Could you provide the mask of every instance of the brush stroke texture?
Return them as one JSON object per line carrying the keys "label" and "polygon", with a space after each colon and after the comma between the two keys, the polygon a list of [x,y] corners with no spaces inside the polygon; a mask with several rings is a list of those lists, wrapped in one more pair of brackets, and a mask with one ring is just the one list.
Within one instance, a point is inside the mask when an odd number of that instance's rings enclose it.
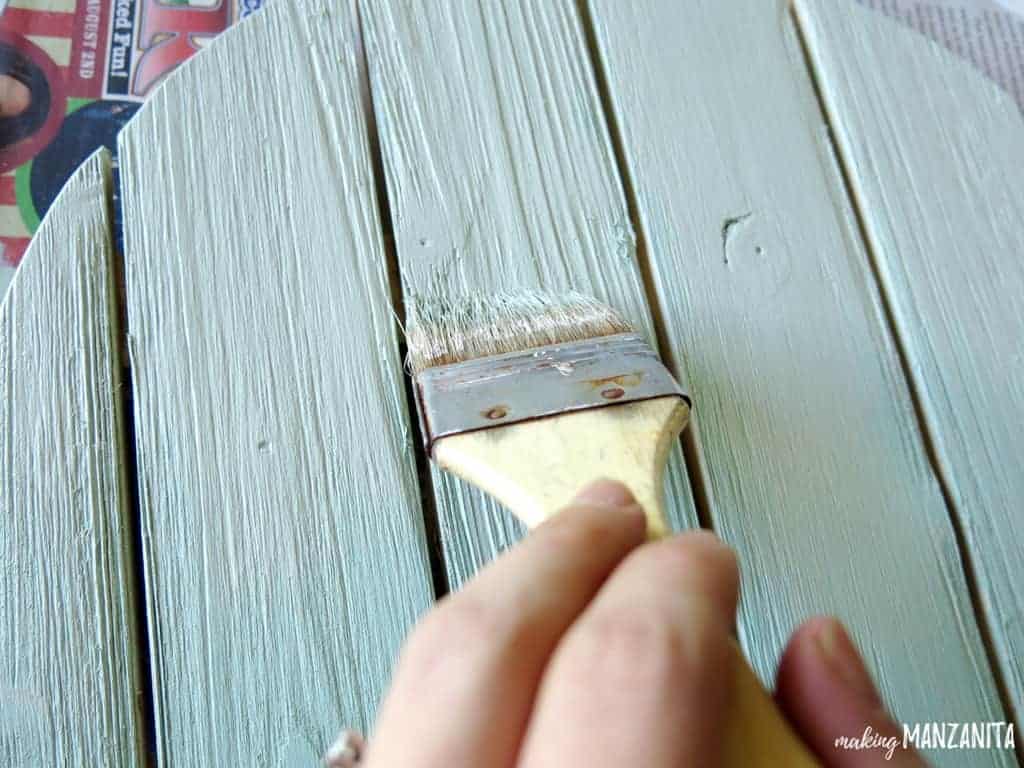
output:
{"label": "brush stroke texture", "polygon": [[[342,0],[278,0],[219,38],[170,77],[121,134],[128,309],[142,518],[159,754],[163,765],[199,766],[241,762],[271,766],[315,765],[343,723],[367,730],[401,640],[432,595],[395,327],[391,313],[359,84],[353,7]],[[254,60],[280,52],[282,56],[254,74]]]}
{"label": "brush stroke texture", "polygon": [[[636,245],[601,110],[579,18],[573,2],[462,2],[427,4],[405,0],[372,1],[361,4],[374,104],[404,292],[448,295],[522,288],[577,289],[609,302],[650,335],[652,326],[637,261]],[[472,487],[432,468],[432,478],[450,583],[455,588],[523,533],[510,514]],[[678,448],[674,449],[666,476],[669,521],[675,529],[697,525],[690,491]]]}
{"label": "brush stroke texture", "polygon": [[831,3],[799,2],[809,47],[862,215],[879,273],[906,353],[941,471],[963,529],[1002,674],[1018,720],[1024,712],[1024,460],[1024,260],[1024,120],[1016,103],[966,64],[910,32],[855,7],[846,14],[831,13]]}
{"label": "brush stroke texture", "polygon": [[[785,1],[691,2],[685,15],[669,0],[594,0],[590,7],[650,251],[654,281],[676,358],[685,363],[699,412],[711,510],[716,528],[740,553],[744,568],[741,637],[760,675],[770,680],[783,644],[796,624],[814,613],[834,613],[849,623],[896,714],[905,721],[984,721],[1005,719],[971,606],[948,510],[928,461],[908,390],[815,96]],[[971,754],[970,765],[1011,765],[1011,754]],[[964,765],[964,754],[943,751],[932,756],[937,765]]]}
{"label": "brush stroke texture", "polygon": [[139,765],[141,725],[136,711],[137,649],[133,628],[131,538],[124,484],[118,390],[121,384],[115,344],[116,321],[111,276],[109,155],[103,149],[85,161],[51,206],[24,258],[0,312],[0,649],[0,765],[16,768],[57,765],[118,767]]}

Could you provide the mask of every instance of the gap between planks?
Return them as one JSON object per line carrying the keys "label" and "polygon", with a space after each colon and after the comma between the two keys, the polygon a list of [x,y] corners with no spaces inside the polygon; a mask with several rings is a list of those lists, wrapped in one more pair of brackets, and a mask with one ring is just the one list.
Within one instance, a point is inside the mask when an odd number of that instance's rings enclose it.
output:
{"label": "gap between planks", "polygon": [[[615,304],[648,333],[653,327],[635,260],[632,230],[594,85],[579,18],[573,3],[442,6],[432,22],[419,4],[395,1],[362,4],[370,72],[404,290],[438,291],[493,290],[506,286],[555,290],[571,288],[588,291]],[[431,468],[451,584],[460,583],[525,533],[491,498]],[[692,527],[696,521],[681,455],[674,452],[668,473],[679,526]]]}
{"label": "gap between planks", "polygon": [[[922,436],[930,465],[939,481],[955,533],[971,597],[972,607],[982,633],[990,662],[994,661],[990,632],[984,612],[980,610],[973,563],[946,480],[936,461],[934,444],[921,410],[920,396],[910,372],[904,343],[892,315],[890,299],[878,274],[874,246],[864,226],[862,205],[850,180],[846,157],[834,139],[833,122],[822,97],[818,76],[810,59],[799,18],[791,11],[804,55],[804,61],[829,133],[829,143],[841,169],[844,192],[857,219],[858,232],[868,252],[872,274],[882,300],[888,332],[894,341],[904,379],[912,399],[918,429]],[[652,316],[657,343],[666,362],[675,369],[663,320],[663,308],[652,281],[645,231],[640,220],[632,179],[625,162],[619,127],[610,103],[603,64],[597,49],[590,12],[584,0],[576,0],[586,39],[586,48],[597,83],[602,115],[611,137],[617,172],[623,188],[630,221],[636,234],[636,255]],[[364,104],[377,205],[383,230],[392,310],[400,328],[405,320],[404,301],[391,222],[391,208],[372,102],[373,92],[368,83],[365,50],[361,48],[361,73],[370,103]],[[449,591],[427,456],[422,447],[409,377],[404,380],[409,422],[414,435],[414,445],[435,596],[440,597]],[[132,514],[136,587],[145,595],[145,576],[141,568],[141,532],[138,526],[138,492],[136,480],[130,375],[123,389],[125,446]],[[684,433],[683,444],[686,467],[693,489],[702,527],[714,527],[696,423]],[[142,702],[148,738],[153,730],[151,679],[146,669]],[[121,258],[117,258],[118,332],[123,331],[123,270]],[[140,638],[149,654],[145,603],[136,607]],[[999,664],[992,664],[1004,708],[1012,713]],[[404,357],[404,343],[399,342],[399,352]],[[120,362],[126,359],[119,348]]]}
{"label": "gap between planks", "polygon": [[[226,33],[168,80],[119,138],[126,167],[126,209],[153,195],[162,202],[149,224],[127,216],[127,290],[136,418],[144,560],[147,568],[158,756],[163,761],[203,762],[253,750],[267,763],[316,760],[344,722],[367,729],[400,641],[434,596],[410,434],[387,279],[355,42],[353,2],[298,0],[269,8]],[[300,42],[294,78],[237,89],[186,124],[168,125],[165,111],[184,96],[201,99],[229,80],[230,61],[255,46],[273,45]],[[220,137],[227,126],[232,148],[266,143],[265,164],[247,168],[221,153],[200,166],[183,147],[202,145],[207,131]],[[215,172],[236,183],[209,206],[224,209],[256,186],[245,205],[250,217],[175,215],[195,204],[188,188],[208,189]],[[195,278],[195,264],[160,258],[178,236],[218,245],[210,271],[221,287]],[[154,140],[161,152],[185,157],[168,190],[149,184]],[[293,189],[311,188],[310,206],[282,206],[270,179]],[[245,276],[251,289],[236,288],[237,268],[268,264],[281,278],[262,282],[257,271]],[[311,113],[316,119],[290,126],[275,120],[275,113]],[[308,307],[307,312],[263,316],[265,306]],[[377,344],[346,338],[359,327],[376,335]],[[225,367],[222,351],[228,344],[243,349]],[[274,100],[280,110],[252,109],[262,99]],[[363,426],[381,430],[366,441]],[[239,407],[216,408],[217,398]],[[238,250],[252,241],[255,254]]]}
{"label": "gap between planks", "polygon": [[[144,765],[151,768],[157,764],[157,747],[154,691],[157,685],[153,666],[149,608],[150,596],[144,565],[134,409],[134,397],[131,359],[127,349],[127,309],[124,253],[118,249],[114,254],[112,276],[114,299],[113,315],[116,344],[116,363],[124,375],[118,395],[121,409],[121,447],[131,535],[130,559],[133,583],[132,614],[137,635],[140,689],[136,695],[136,704],[140,720]],[[360,26],[358,30],[359,75],[364,91],[363,112],[367,128],[376,202],[380,219],[386,258],[392,312],[399,329],[399,357],[405,359],[404,327],[405,313],[385,177]],[[429,467],[429,459],[423,448],[410,377],[405,376],[404,387],[412,435],[434,593],[437,599],[444,597],[449,589]],[[119,242],[115,216],[110,215],[111,242]],[[119,183],[119,176],[115,172],[114,183]],[[113,201],[108,199],[107,203],[112,209]]]}
{"label": "gap between planks", "polygon": [[[962,521],[950,489],[949,481],[938,459],[935,440],[925,416],[921,393],[913,376],[906,342],[895,319],[891,297],[885,283],[881,278],[878,260],[878,245],[871,236],[867,225],[864,204],[852,179],[850,159],[836,138],[837,116],[829,109],[824,95],[822,81],[809,48],[806,29],[796,6],[790,3],[789,16],[799,42],[804,65],[813,88],[822,119],[826,128],[828,144],[838,167],[845,196],[856,220],[857,232],[864,247],[871,275],[881,301],[886,330],[893,341],[904,382],[912,403],[917,429],[920,434],[928,462],[938,482],[954,534],[970,598],[972,609],[1004,712],[1020,733],[1020,714],[1016,712],[994,642],[990,623],[981,603],[981,595],[972,551],[967,544]],[[1017,744],[1015,751],[1019,763],[1024,763],[1024,741]]]}
{"label": "gap between planks", "polygon": [[[913,401],[918,428],[924,439],[929,461],[941,484],[944,499],[951,517],[970,590],[972,605],[985,641],[986,651],[992,662],[992,648],[984,613],[979,610],[972,561],[964,542],[960,523],[952,503],[946,480],[936,464],[932,439],[920,410],[919,396],[909,372],[903,341],[893,321],[889,299],[878,276],[874,248],[864,228],[860,202],[851,186],[845,158],[833,138],[831,119],[822,100],[817,75],[808,56],[800,23],[795,19],[810,77],[814,84],[821,110],[829,130],[830,144],[842,170],[845,193],[856,216],[860,234],[871,260],[870,266],[884,306],[887,328],[897,348],[901,368]],[[611,136],[618,176],[623,187],[630,220],[637,238],[637,256],[658,344],[667,362],[673,367],[662,316],[663,310],[652,282],[644,229],[639,218],[632,181],[624,159],[618,125],[610,106],[602,61],[596,47],[590,13],[585,3],[578,0],[579,13],[586,35],[587,52],[597,81],[602,115]],[[391,223],[391,209],[373,108],[371,103],[363,105],[369,134],[375,196],[383,230],[392,308],[399,325],[404,322],[404,302]],[[405,390],[410,426],[413,431],[417,470],[428,542],[435,594],[440,598],[448,589],[428,460],[420,441],[410,381],[405,377]],[[684,435],[684,455],[702,526],[713,527],[698,437],[692,424]],[[136,481],[130,381],[128,376],[123,393],[125,412],[124,427],[129,474],[134,546],[141,550],[141,532],[138,528],[138,490]],[[368,83],[365,51],[361,50],[361,77],[366,80],[368,99],[374,95]],[[116,283],[119,300],[124,290],[122,264],[119,253]],[[1006,693],[998,664],[992,664],[1005,709]],[[147,740],[152,726],[152,690],[149,686],[148,692]],[[147,625],[145,612],[146,602],[137,609],[141,632]],[[118,303],[119,342],[124,327],[121,301]],[[136,572],[137,588],[145,588],[145,574]],[[135,551],[132,556],[133,566],[141,565],[141,551]],[[149,670],[145,670],[144,683],[150,683]],[[139,636],[145,639],[148,653],[148,632]]]}
{"label": "gap between planks", "polygon": [[[620,127],[612,106],[606,73],[597,42],[593,20],[587,0],[576,0],[576,6],[583,30],[586,49],[596,85],[600,108],[609,135],[616,169],[622,188],[629,220],[634,233],[635,255],[642,280],[643,289],[651,315],[657,351],[671,372],[680,370],[669,342],[662,303],[655,286],[649,256],[646,232],[641,219],[635,189],[625,156]],[[685,469],[690,481],[696,515],[701,528],[714,531],[713,505],[709,497],[711,484],[707,482],[707,471],[700,440],[697,407],[692,407],[687,425],[680,436]]]}
{"label": "gap between planks", "polygon": [[[399,359],[406,365],[407,355],[405,332],[407,317],[393,226],[390,200],[373,100],[373,91],[369,76],[369,64],[366,53],[364,24],[360,5],[356,2],[354,12],[356,17],[355,32],[357,39],[359,78],[374,188],[374,196],[381,228],[392,314],[396,322]],[[403,380],[408,422],[415,459],[415,464],[434,595],[436,600],[440,600],[450,592],[440,524],[430,472],[430,458],[425,449],[411,376],[406,368]]]}
{"label": "gap between planks", "polygon": [[0,545],[11,558],[0,607],[13,654],[0,679],[0,754],[15,765],[60,764],[146,765],[144,664],[135,628],[141,596],[135,590],[129,496],[131,485],[123,470],[125,453],[121,391],[115,265],[111,237],[111,185],[109,153],[102,148],[89,156],[69,179],[43,221],[0,309],[0,367],[6,388],[0,409],[0,450],[6,458],[0,510],[13,516],[1,528]]}
{"label": "gap between planks", "polygon": [[[826,126],[830,146],[840,168],[844,193],[856,218],[858,233],[867,250],[872,275],[881,297],[888,332],[894,340],[902,373],[910,393],[918,429],[922,435],[929,463],[938,479],[963,563],[973,611],[980,629],[987,657],[994,674],[1001,704],[1020,729],[995,651],[987,618],[980,605],[980,598],[972,560],[947,482],[937,462],[933,440],[924,418],[919,394],[911,376],[905,345],[893,318],[890,299],[878,274],[874,246],[867,231],[860,201],[850,179],[847,159],[835,140],[832,116],[826,108],[819,77],[813,65],[797,10],[791,6],[789,10],[800,44],[804,63]],[[611,104],[606,72],[597,42],[588,0],[575,0],[584,29],[587,48],[595,74],[602,112],[608,127],[615,158],[636,240],[636,253],[648,302],[651,309],[659,352],[672,370],[677,370],[663,317],[664,310],[652,276],[645,229],[639,214],[634,184],[625,157],[619,125]],[[691,414],[690,423],[681,436],[684,458],[694,495],[694,500],[701,527],[712,531],[716,529],[705,462],[700,446],[699,430],[695,414]],[[747,218],[747,214],[740,218],[729,220],[723,230],[723,246],[727,235],[727,228]],[[1024,744],[1017,748],[1018,760],[1024,762]]]}
{"label": "gap between planks", "polygon": [[113,185],[121,184],[115,156],[112,163],[112,183],[107,200],[112,248],[111,262],[113,345],[114,363],[121,371],[120,390],[114,393],[120,409],[119,427],[122,474],[128,517],[130,542],[129,559],[132,583],[130,603],[136,639],[139,689],[136,693],[136,707],[141,727],[142,757],[144,768],[155,768],[157,748],[152,653],[149,620],[149,593],[144,564],[134,410],[134,392],[130,356],[128,352],[126,277],[123,249],[118,247],[122,240],[118,227],[119,217],[114,215]]}
{"label": "gap between planks", "polygon": [[[788,14],[788,3],[695,4],[693,16],[679,17],[670,2],[647,2],[633,15],[610,1],[592,3],[593,20],[649,244],[651,266],[676,354],[691,368],[701,413],[718,529],[749,557],[743,636],[767,681],[794,622],[811,613],[837,613],[851,623],[896,710],[920,719],[938,707],[1003,718],[976,626],[961,564],[948,562],[959,555],[938,484],[926,459],[900,367],[838,173]],[[723,267],[722,227],[760,203],[768,217],[730,228],[728,244],[763,257],[762,237],[777,239],[781,258]],[[961,632],[934,643],[921,622],[906,633],[865,607],[894,584],[906,584],[883,609],[897,617],[930,616]],[[862,574],[855,557],[828,557],[830,541],[854,543],[865,524],[880,549],[850,547],[870,571]],[[935,561],[916,549],[913,539],[922,532],[934,547]],[[825,375],[800,393],[794,371]],[[762,617],[766,633],[749,633],[746,619]],[[750,296],[765,297],[761,315],[750,307]],[[780,154],[789,137],[806,145]],[[850,397],[849,405],[836,409],[836,393]],[[665,113],[644,109],[663,98]],[[833,499],[836,519],[821,505]],[[933,669],[946,670],[932,688]],[[959,670],[966,685],[950,685]],[[834,440],[850,427],[849,440]],[[902,559],[899,549],[915,547]],[[800,591],[789,576],[803,581]]]}

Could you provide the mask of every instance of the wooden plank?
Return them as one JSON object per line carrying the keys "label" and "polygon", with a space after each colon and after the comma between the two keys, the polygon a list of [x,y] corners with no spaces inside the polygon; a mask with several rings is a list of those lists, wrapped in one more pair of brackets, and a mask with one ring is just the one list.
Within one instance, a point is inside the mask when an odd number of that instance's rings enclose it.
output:
{"label": "wooden plank", "polygon": [[[684,362],[691,382],[707,468],[707,488],[715,527],[740,553],[744,568],[741,639],[762,677],[769,679],[793,626],[814,613],[833,612],[849,623],[897,716],[909,721],[990,721],[1004,718],[974,617],[948,512],[930,465],[880,302],[785,1],[692,2],[684,15],[669,0],[644,0],[627,6],[614,0],[591,2],[597,39],[650,253],[654,282],[676,359]],[[1008,765],[1012,758],[996,753],[977,757],[976,765]],[[959,754],[934,754],[936,765],[961,764]]]}
{"label": "wooden plank", "polygon": [[898,26],[856,7],[840,15],[816,0],[798,4],[809,47],[886,295],[903,345],[940,468],[962,526],[1003,679],[1019,721],[1024,712],[1024,547],[1020,544],[1024,531],[1024,443],[1019,436],[1024,417],[1024,200],[1024,120],[1013,99],[960,60]]}
{"label": "wooden plank", "polygon": [[108,154],[103,149],[86,160],[53,203],[27,252],[0,313],[0,649],[0,765],[18,767],[50,765],[118,767],[140,765],[142,728],[135,700],[139,684],[132,590],[131,540],[124,472],[114,305],[111,272],[110,170]]}
{"label": "wooden plank", "polygon": [[[636,245],[586,51],[583,31],[573,3],[460,2],[429,5],[408,0],[391,0],[361,5],[375,109],[403,286],[406,294],[439,291],[449,295],[512,288],[577,289],[610,302],[649,334],[652,327],[637,261]],[[450,583],[455,587],[523,532],[510,515],[473,488],[434,469],[432,476]],[[670,522],[677,528],[697,525],[691,495],[678,447],[671,458],[666,480]]]}
{"label": "wooden plank", "polygon": [[[261,765],[314,765],[344,723],[367,730],[402,637],[433,599],[395,328],[390,305],[354,46],[354,8],[343,0],[279,0],[219,38],[170,77],[121,134],[128,308],[155,698],[157,740],[162,763],[170,765],[219,765],[237,755]],[[259,52],[288,52],[254,74]],[[183,120],[181,104],[195,105]]]}

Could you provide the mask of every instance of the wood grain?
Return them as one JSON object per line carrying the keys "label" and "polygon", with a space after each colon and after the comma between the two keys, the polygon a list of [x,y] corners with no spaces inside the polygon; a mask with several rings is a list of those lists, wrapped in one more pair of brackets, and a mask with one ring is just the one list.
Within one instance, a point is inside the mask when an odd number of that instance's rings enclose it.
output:
{"label": "wood grain", "polygon": [[[586,50],[582,28],[573,3],[463,2],[426,4],[402,0],[361,4],[374,104],[404,292],[455,295],[517,288],[578,289],[611,303],[648,335],[652,327],[637,261],[635,241]],[[449,578],[454,588],[524,532],[508,513],[472,487],[433,468],[432,477]],[[668,519],[675,529],[697,525],[690,491],[678,447],[672,451],[667,472]]]}
{"label": "wood grain", "polygon": [[131,539],[124,479],[118,389],[121,385],[115,338],[116,325],[111,274],[110,177],[108,154],[103,149],[85,161],[51,206],[24,258],[0,313],[0,649],[0,765],[24,768],[47,765],[116,767],[140,765],[140,725],[135,698],[139,683],[132,600]]}
{"label": "wood grain", "polygon": [[1019,433],[1024,417],[1024,183],[1024,120],[1014,100],[963,62],[897,25],[854,7],[847,15],[832,13],[828,4],[816,0],[798,3],[812,57],[878,269],[906,355],[938,463],[963,530],[1002,675],[1018,719],[1024,714],[1024,518],[1024,444]]}
{"label": "wood grain", "polygon": [[[951,521],[937,479],[932,472],[882,307],[785,1],[695,2],[684,15],[669,0],[645,0],[628,6],[613,0],[594,0],[591,4],[597,39],[651,257],[654,284],[676,358],[683,363],[691,382],[707,468],[707,488],[715,527],[739,551],[744,565],[741,638],[763,678],[770,679],[787,637],[799,622],[815,613],[836,613],[850,625],[897,716],[907,721],[1005,719],[973,614]],[[972,755],[973,765],[1010,765],[1012,755]],[[949,752],[932,755],[937,765],[962,765],[962,756]]]}
{"label": "wood grain", "polygon": [[[368,730],[399,643],[415,619],[433,601],[396,334],[390,306],[354,47],[354,8],[342,0],[277,0],[219,38],[170,77],[121,134],[128,308],[144,551],[159,754],[163,765],[218,765],[239,760],[269,766],[315,765],[343,723]],[[254,73],[254,52],[288,52]]]}

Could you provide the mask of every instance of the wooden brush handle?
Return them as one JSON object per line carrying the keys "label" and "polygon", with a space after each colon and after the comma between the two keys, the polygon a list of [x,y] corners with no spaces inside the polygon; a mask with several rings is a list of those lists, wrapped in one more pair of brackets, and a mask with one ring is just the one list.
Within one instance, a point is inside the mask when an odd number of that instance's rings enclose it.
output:
{"label": "wooden brush handle", "polygon": [[[688,420],[688,405],[678,397],[666,397],[605,408],[583,411],[444,438],[434,446],[434,457],[439,465],[490,493],[532,528],[570,503],[582,486],[598,477],[617,480],[628,486],[647,515],[649,536],[656,539],[669,533],[663,509],[663,474],[669,450]],[[785,721],[747,663],[738,646],[733,642],[732,705],[726,724],[723,765],[728,768],[800,768],[819,765]]]}
{"label": "wooden brush handle", "polygon": [[663,476],[669,450],[686,423],[690,409],[679,397],[665,397],[604,408],[587,410],[443,438],[434,445],[433,457],[439,465],[483,489],[504,504],[531,528],[570,504],[583,485],[600,477],[620,481],[630,489],[647,515],[649,536],[654,539],[668,534],[663,505]]}

